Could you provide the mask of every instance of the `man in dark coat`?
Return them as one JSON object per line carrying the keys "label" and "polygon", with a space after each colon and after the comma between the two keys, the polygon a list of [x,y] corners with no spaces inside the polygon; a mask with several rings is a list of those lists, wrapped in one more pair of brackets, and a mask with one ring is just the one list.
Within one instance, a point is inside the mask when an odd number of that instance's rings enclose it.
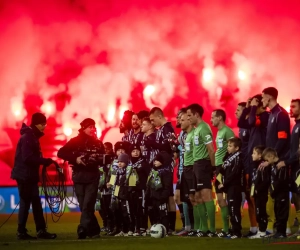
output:
{"label": "man in dark coat", "polygon": [[32,205],[34,220],[36,225],[37,237],[40,239],[55,239],[57,235],[46,232],[46,224],[43,215],[43,210],[41,204],[41,200],[39,196],[38,181],[39,183],[39,171],[40,165],[49,166],[53,161],[49,158],[43,158],[40,146],[39,140],[44,134],[43,132],[46,126],[46,117],[40,113],[33,114],[30,127],[23,123],[22,127],[20,131],[21,135],[17,145],[14,164],[11,175],[11,178],[17,181],[18,189],[20,198],[20,202],[18,218],[18,223],[17,238],[20,240],[32,240],[37,238],[28,235],[27,232],[26,225],[28,217],[30,205]]}

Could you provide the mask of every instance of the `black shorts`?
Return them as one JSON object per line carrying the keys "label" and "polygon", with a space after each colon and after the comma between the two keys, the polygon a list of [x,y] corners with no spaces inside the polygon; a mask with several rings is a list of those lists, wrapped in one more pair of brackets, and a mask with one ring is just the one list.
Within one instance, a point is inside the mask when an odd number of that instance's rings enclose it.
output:
{"label": "black shorts", "polygon": [[174,189],[179,190],[181,189],[181,181],[182,180],[178,179],[176,184],[176,188]]}
{"label": "black shorts", "polygon": [[194,194],[195,192],[195,188],[194,184],[195,182],[195,178],[193,170],[193,165],[189,166],[187,166],[183,168],[183,172],[181,178],[181,184],[180,195],[181,201],[187,202],[189,198],[189,194]]}
{"label": "black shorts", "polygon": [[[218,187],[220,184],[220,182],[216,179],[215,178],[215,182],[214,184],[215,188],[215,192],[218,194],[220,193],[224,193],[223,189],[219,189]],[[220,171],[220,168],[223,166],[221,165],[220,165],[216,167],[216,177],[217,177]]]}
{"label": "black shorts", "polygon": [[196,191],[199,191],[203,189],[212,189],[212,183],[211,185],[212,175],[212,168],[210,160],[201,159],[201,160],[196,161],[193,166],[194,176],[195,174],[196,183],[195,188],[196,186]]}

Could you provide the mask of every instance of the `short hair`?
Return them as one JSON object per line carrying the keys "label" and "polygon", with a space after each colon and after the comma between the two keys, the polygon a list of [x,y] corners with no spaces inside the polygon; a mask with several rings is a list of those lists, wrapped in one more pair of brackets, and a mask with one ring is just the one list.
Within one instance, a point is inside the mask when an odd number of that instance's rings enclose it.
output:
{"label": "short hair", "polygon": [[298,103],[299,107],[300,105],[300,99],[292,99],[291,102],[295,102]]}
{"label": "short hair", "polygon": [[145,110],[142,110],[138,112],[137,115],[140,120],[141,120],[145,117],[149,117],[149,111]]}
{"label": "short hair", "polygon": [[244,108],[245,108],[247,103],[245,102],[242,102],[238,103],[238,106],[240,106]]}
{"label": "short hair", "polygon": [[151,124],[151,121],[149,117],[144,117],[142,120],[143,123],[145,121]]}
{"label": "short hair", "polygon": [[225,123],[226,119],[226,112],[224,110],[220,109],[216,109],[212,111],[215,112],[216,117],[222,117],[222,118]]}
{"label": "short hair", "polygon": [[177,116],[180,114],[188,112],[187,111],[187,109],[186,108],[182,108],[178,110],[180,111],[177,112]]}
{"label": "short hair", "polygon": [[226,142],[234,144],[235,147],[239,147],[240,150],[242,146],[242,142],[241,139],[237,137],[233,137],[233,138],[228,139],[228,141]]}
{"label": "short hair", "polygon": [[263,145],[259,145],[257,146],[256,146],[252,149],[254,150],[259,154],[261,154],[262,155],[264,150],[265,150],[266,147]]}
{"label": "short hair", "polygon": [[265,88],[262,92],[264,94],[270,95],[271,96],[275,99],[277,99],[278,95],[278,90],[274,87],[267,87],[269,88]]}
{"label": "short hair", "polygon": [[190,105],[185,109],[190,110],[191,110],[191,113],[195,115],[197,112],[201,118],[202,117],[204,113],[204,111],[203,107],[196,103]]}
{"label": "short hair", "polygon": [[262,154],[262,156],[263,158],[269,155],[271,155],[277,157],[278,157],[276,150],[272,148],[268,147],[269,148],[265,148]]}
{"label": "short hair", "polygon": [[111,142],[106,142],[105,141],[104,146],[106,146],[111,149],[113,149],[113,146]]}
{"label": "short hair", "polygon": [[154,107],[150,110],[149,117],[151,114],[164,116],[162,109],[161,109],[158,107]]}

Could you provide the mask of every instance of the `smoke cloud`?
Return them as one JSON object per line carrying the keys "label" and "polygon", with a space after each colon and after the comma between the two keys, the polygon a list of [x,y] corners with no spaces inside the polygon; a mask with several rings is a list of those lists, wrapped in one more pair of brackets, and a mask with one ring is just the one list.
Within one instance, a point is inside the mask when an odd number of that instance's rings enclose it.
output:
{"label": "smoke cloud", "polygon": [[[0,3],[0,74],[1,78],[0,91],[0,102],[1,108],[0,125],[5,126],[14,126],[16,121],[25,119],[30,105],[32,111],[40,108],[44,102],[43,110],[53,115],[66,127],[76,128],[85,117],[93,117],[102,130],[109,126],[114,126],[121,110],[128,108],[138,110],[142,107],[158,105],[171,115],[179,108],[192,102],[198,102],[208,109],[220,107],[233,112],[238,101],[244,101],[250,96],[261,92],[263,88],[272,85],[280,90],[279,101],[285,107],[289,105],[290,99],[299,97],[300,61],[300,30],[299,3],[295,1],[231,1],[170,1],[123,1],[94,1],[90,0],[56,1],[7,1]],[[153,86],[151,94],[143,93],[143,89],[149,85]],[[41,97],[41,102],[34,101],[33,95]],[[48,106],[44,103],[53,103],[53,108]]]}

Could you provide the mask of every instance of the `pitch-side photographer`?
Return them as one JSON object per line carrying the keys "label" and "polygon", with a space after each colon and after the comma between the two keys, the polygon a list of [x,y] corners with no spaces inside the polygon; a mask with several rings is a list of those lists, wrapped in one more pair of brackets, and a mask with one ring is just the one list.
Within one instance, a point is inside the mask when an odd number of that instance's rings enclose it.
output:
{"label": "pitch-side photographer", "polygon": [[[85,239],[86,237],[95,238],[100,238],[100,227],[94,213],[94,208],[97,196],[98,187],[100,174],[99,169],[99,165],[103,164],[103,159],[98,158],[97,154],[105,154],[104,147],[101,141],[97,138],[96,133],[95,122],[92,118],[87,118],[80,123],[79,135],[73,138],[64,146],[58,151],[58,157],[63,159],[71,164],[73,172],[72,177],[74,183],[75,191],[78,200],[81,213],[80,223],[77,230],[78,239]],[[97,153],[90,153],[95,151],[95,148]]]}

